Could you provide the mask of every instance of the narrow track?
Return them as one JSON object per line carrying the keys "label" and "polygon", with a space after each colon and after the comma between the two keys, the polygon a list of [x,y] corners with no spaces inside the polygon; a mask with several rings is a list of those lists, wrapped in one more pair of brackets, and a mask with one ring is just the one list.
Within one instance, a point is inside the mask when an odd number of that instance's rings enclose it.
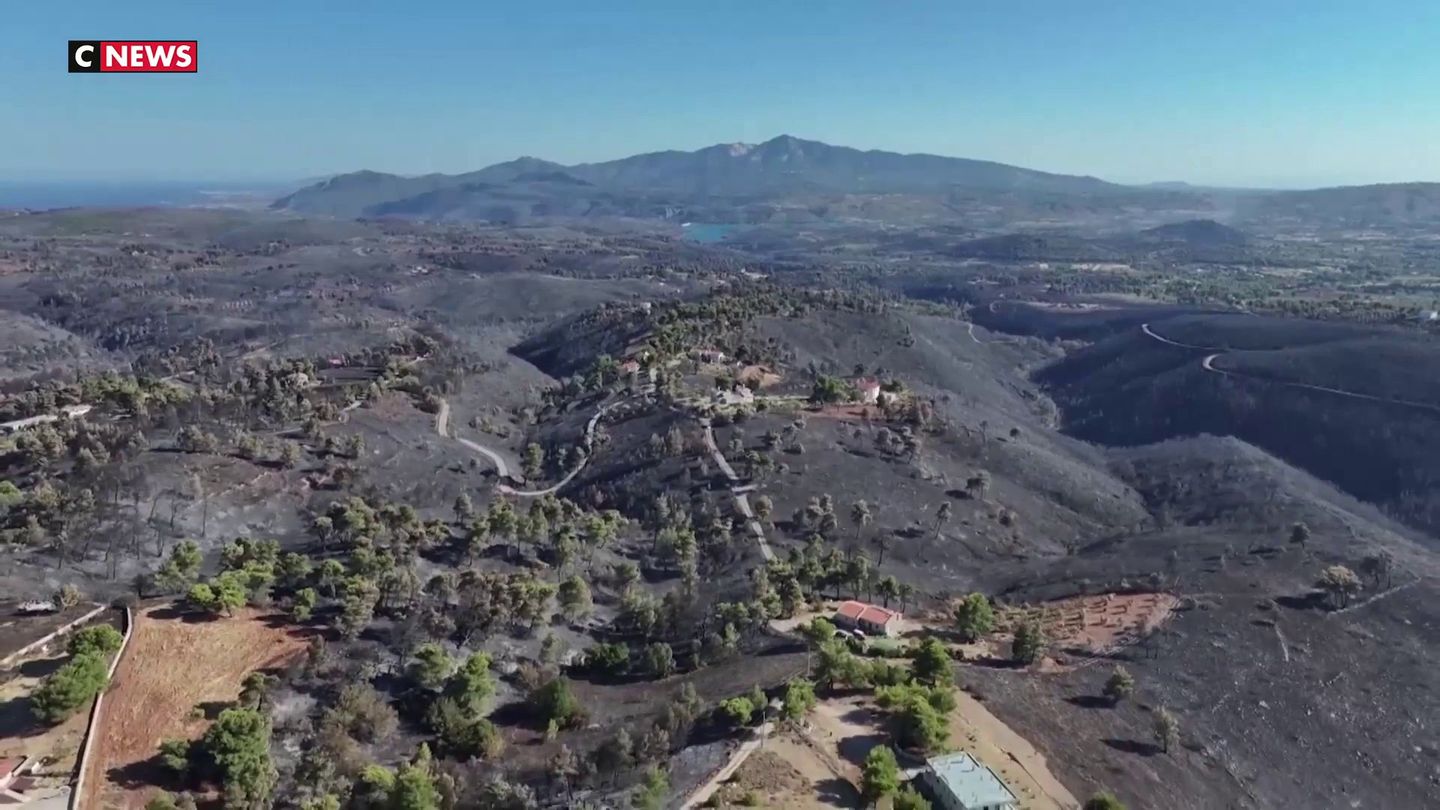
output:
{"label": "narrow track", "polygon": [[1219,375],[1328,394],[1366,401],[1419,409],[1434,413],[1440,413],[1440,405],[1416,401],[1381,397],[1374,395],[1323,386],[1267,378],[1215,367],[1214,362],[1226,353],[1218,348],[1181,343],[1164,337],[1153,331],[1147,322],[1140,326],[1143,333],[1155,340],[1169,346],[1191,350],[1211,352],[1201,359],[1201,367],[1206,371]]}

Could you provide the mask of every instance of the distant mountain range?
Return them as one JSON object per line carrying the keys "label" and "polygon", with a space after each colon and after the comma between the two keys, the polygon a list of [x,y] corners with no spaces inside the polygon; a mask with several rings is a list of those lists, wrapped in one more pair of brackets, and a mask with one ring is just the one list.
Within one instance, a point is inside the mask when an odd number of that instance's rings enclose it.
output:
{"label": "distant mountain range", "polygon": [[903,221],[989,218],[997,221],[1118,216],[1122,213],[1174,211],[1178,218],[1218,217],[1321,218],[1328,224],[1387,224],[1440,219],[1440,184],[1274,193],[1208,189],[1173,183],[1126,187],[1091,177],[1049,173],[999,163],[932,155],[860,150],[782,135],[759,144],[720,144],[693,151],[654,152],[610,161],[567,166],[527,156],[464,174],[409,177],[366,171],[337,176],[301,189],[276,201],[273,207],[301,213],[349,218],[370,217],[470,220],[515,223],[550,217],[640,217],[732,222],[758,222],[851,219]]}

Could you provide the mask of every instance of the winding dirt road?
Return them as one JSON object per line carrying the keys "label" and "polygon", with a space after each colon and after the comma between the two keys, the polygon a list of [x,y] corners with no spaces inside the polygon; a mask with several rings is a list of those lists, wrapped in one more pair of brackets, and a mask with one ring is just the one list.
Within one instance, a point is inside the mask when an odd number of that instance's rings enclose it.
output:
{"label": "winding dirt road", "polygon": [[503,479],[511,477],[507,462],[498,452],[465,438],[450,435],[448,428],[450,409],[448,401],[441,399],[439,409],[436,415],[435,430],[440,436],[453,439],[469,449],[486,457],[496,466],[499,477]]}
{"label": "winding dirt road", "polygon": [[1374,395],[1317,385],[1272,379],[1219,368],[1214,365],[1216,359],[1226,353],[1222,350],[1217,351],[1218,347],[1208,347],[1182,343],[1168,339],[1154,332],[1148,323],[1143,323],[1141,327],[1142,332],[1153,339],[1167,345],[1185,349],[1212,352],[1201,359],[1201,366],[1206,371],[1226,376],[1346,397],[1360,400],[1419,409],[1434,413],[1440,413],[1440,405],[1409,400],[1387,398]]}
{"label": "winding dirt road", "polygon": [[1164,344],[1180,348],[1196,350],[1210,351],[1214,351],[1219,347],[1208,347],[1182,343],[1163,337],[1152,330],[1149,323],[1142,323],[1140,328],[1146,335]]}
{"label": "winding dirt road", "polygon": [[[497,492],[518,497],[538,497],[555,493],[570,483],[586,466],[593,451],[594,431],[600,419],[609,411],[628,400],[620,400],[600,406],[589,420],[581,444],[586,454],[572,470],[556,483],[549,487],[537,490],[519,490],[503,482],[496,485]],[[504,459],[497,451],[465,438],[450,436],[448,431],[449,414],[450,410],[448,401],[442,399],[436,415],[435,431],[443,437],[450,438],[471,450],[483,455],[495,464],[499,476],[503,479],[512,477]]]}
{"label": "winding dirt road", "polygon": [[763,527],[755,515],[749,502],[747,493],[750,489],[740,484],[740,478],[716,444],[710,419],[702,416],[699,421],[703,429],[704,442],[713,459],[731,483],[730,490],[738,511],[746,518],[749,531],[756,538],[762,555],[766,561],[774,560],[775,556],[766,538]]}

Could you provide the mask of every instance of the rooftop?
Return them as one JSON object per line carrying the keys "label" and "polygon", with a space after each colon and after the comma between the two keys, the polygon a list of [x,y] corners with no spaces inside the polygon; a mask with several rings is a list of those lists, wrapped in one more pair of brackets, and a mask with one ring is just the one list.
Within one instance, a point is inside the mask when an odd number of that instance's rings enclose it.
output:
{"label": "rooftop", "polygon": [[842,603],[837,609],[837,614],[856,622],[862,621],[882,625],[900,615],[898,612],[870,604],[852,600]]}
{"label": "rooftop", "polygon": [[978,807],[1017,802],[1016,797],[991,769],[978,762],[968,753],[960,752],[928,759],[927,765],[965,807]]}

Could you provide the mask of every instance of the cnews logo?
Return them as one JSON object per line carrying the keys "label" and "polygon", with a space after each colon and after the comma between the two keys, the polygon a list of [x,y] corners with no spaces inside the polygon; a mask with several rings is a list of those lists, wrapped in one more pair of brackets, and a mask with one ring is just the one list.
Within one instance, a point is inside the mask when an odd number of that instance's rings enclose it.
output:
{"label": "cnews logo", "polygon": [[73,73],[107,72],[158,73],[168,72],[191,73],[197,72],[197,42],[174,40],[142,41],[104,41],[70,40],[68,44],[68,72]]}

